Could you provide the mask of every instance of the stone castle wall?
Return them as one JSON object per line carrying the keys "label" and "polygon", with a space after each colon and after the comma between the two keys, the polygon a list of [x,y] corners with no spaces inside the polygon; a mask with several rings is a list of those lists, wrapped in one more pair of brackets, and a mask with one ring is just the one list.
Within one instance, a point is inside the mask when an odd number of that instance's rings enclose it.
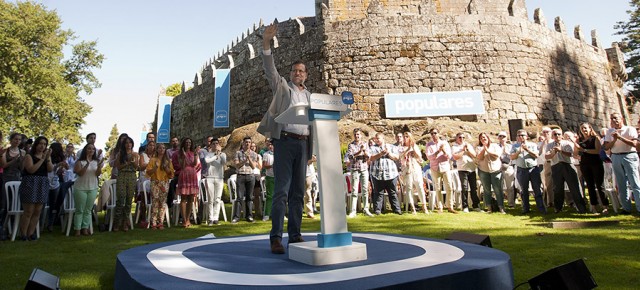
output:
{"label": "stone castle wall", "polygon": [[[616,47],[603,49],[594,31],[588,41],[578,26],[570,36],[560,18],[555,18],[554,29],[547,27],[541,10],[536,10],[534,20],[529,21],[523,0],[371,0],[316,0],[316,17],[294,19],[280,23],[274,52],[279,70],[284,77],[288,75],[290,64],[297,59],[305,60],[310,70],[307,84],[312,92],[339,94],[345,90],[353,91],[356,101],[354,110],[347,118],[369,124],[380,131],[388,131],[383,98],[385,93],[407,93],[464,90],[474,89],[483,91],[486,114],[458,118],[495,124],[505,127],[508,119],[524,119],[529,124],[543,123],[560,125],[564,128],[576,128],[579,122],[587,121],[599,127],[608,125],[608,112],[626,110],[620,87],[626,76],[620,50]],[[263,74],[260,53],[262,49],[261,28],[259,24],[204,66],[194,79],[194,88],[175,98],[173,106],[172,134],[191,137],[201,141],[208,135],[220,136],[246,124],[259,121],[267,108],[272,95]],[[213,77],[215,68],[231,68],[231,129],[212,131]]]}

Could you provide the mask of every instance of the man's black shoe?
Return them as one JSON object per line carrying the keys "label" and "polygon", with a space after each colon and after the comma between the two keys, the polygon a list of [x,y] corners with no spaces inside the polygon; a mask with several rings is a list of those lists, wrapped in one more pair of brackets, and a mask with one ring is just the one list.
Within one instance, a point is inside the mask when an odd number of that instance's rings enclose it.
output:
{"label": "man's black shoe", "polygon": [[284,254],[285,252],[285,250],[281,242],[282,241],[275,239],[277,240],[272,240],[270,243],[271,248],[271,252],[274,254]]}
{"label": "man's black shoe", "polygon": [[303,240],[302,236],[296,236],[298,237],[289,238],[288,243],[288,245],[293,243],[297,243],[304,242],[304,238]]}

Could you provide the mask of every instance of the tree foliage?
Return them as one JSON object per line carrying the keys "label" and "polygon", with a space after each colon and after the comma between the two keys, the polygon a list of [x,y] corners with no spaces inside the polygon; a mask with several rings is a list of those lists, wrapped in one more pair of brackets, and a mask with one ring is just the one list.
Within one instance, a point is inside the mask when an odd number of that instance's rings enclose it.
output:
{"label": "tree foliage", "polygon": [[117,127],[117,124],[114,124],[110,132],[110,134],[108,140],[105,144],[105,152],[107,157],[109,153],[110,153],[113,148],[115,148],[116,143],[119,136],[119,131]]}
{"label": "tree foliage", "polygon": [[0,130],[4,132],[20,132],[30,136],[45,135],[51,140],[81,142],[79,130],[91,108],[78,94],[82,92],[90,94],[93,89],[101,85],[90,70],[100,67],[104,57],[96,49],[96,42],[82,42],[72,46],[72,56],[64,61],[63,48],[75,38],[72,31],[61,29],[61,21],[55,11],[48,11],[40,4],[29,2],[10,3],[0,0],[0,117]]}
{"label": "tree foliage", "polygon": [[182,86],[180,83],[176,83],[169,85],[166,89],[166,96],[170,96],[173,97],[177,96],[181,94]]}
{"label": "tree foliage", "polygon": [[623,35],[623,40],[621,44],[621,48],[626,55],[625,66],[627,67],[628,79],[627,84],[632,95],[640,97],[640,0],[631,0],[630,2],[631,9],[627,11],[629,18],[627,21],[620,21],[613,27],[617,30],[616,35]]}

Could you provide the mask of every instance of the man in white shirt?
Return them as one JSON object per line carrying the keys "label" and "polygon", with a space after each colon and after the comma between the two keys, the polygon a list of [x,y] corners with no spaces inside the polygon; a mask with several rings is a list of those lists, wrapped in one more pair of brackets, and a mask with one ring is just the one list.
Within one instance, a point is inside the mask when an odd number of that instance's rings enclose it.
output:
{"label": "man in white shirt", "polygon": [[614,175],[618,188],[618,192],[621,205],[623,209],[621,214],[629,214],[632,209],[630,197],[627,188],[627,182],[628,182],[636,202],[636,208],[640,213],[640,176],[638,167],[640,163],[636,148],[638,135],[637,130],[633,127],[624,125],[621,114],[616,112],[610,115],[611,127],[607,132],[604,138],[604,150],[611,150],[611,157]]}
{"label": "man in white shirt", "polygon": [[551,161],[552,175],[554,187],[554,202],[555,212],[559,213],[562,209],[565,200],[564,187],[565,181],[579,213],[586,213],[586,206],[580,191],[577,174],[572,165],[571,157],[573,154],[573,147],[571,142],[563,139],[562,129],[554,129],[552,133],[553,142],[547,144],[547,151],[545,158]]}

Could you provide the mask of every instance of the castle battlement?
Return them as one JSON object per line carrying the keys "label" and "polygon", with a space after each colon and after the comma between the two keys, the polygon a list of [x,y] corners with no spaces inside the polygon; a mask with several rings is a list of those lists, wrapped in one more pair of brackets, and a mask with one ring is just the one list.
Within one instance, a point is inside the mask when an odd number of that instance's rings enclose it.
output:
{"label": "castle battlement", "polygon": [[[609,112],[626,108],[621,87],[626,76],[622,52],[616,45],[603,50],[596,31],[592,30],[588,38],[578,25],[570,33],[560,17],[554,18],[553,26],[549,27],[541,9],[534,9],[533,20],[529,19],[524,0],[315,0],[316,17],[293,18],[278,24],[278,34],[274,42],[275,61],[280,74],[287,75],[292,62],[299,59],[306,61],[309,74],[307,85],[312,92],[338,94],[346,90],[353,92],[356,103],[348,118],[366,123],[381,131],[387,130],[383,97],[389,93],[408,93],[467,90],[481,90],[485,99],[486,114],[471,116],[455,116],[461,119],[505,125],[507,119],[522,119],[529,123],[557,124],[566,128],[576,127],[580,122],[587,121],[598,127],[607,125]],[[244,32],[204,64],[196,74],[193,88],[174,99],[174,119],[172,131],[179,135],[190,135],[197,140],[211,134],[213,77],[216,69],[231,68],[231,128],[219,132],[224,135],[236,127],[259,121],[268,107],[271,93],[264,76],[260,54],[264,25],[261,21]],[[200,119],[192,121],[194,114]]]}

